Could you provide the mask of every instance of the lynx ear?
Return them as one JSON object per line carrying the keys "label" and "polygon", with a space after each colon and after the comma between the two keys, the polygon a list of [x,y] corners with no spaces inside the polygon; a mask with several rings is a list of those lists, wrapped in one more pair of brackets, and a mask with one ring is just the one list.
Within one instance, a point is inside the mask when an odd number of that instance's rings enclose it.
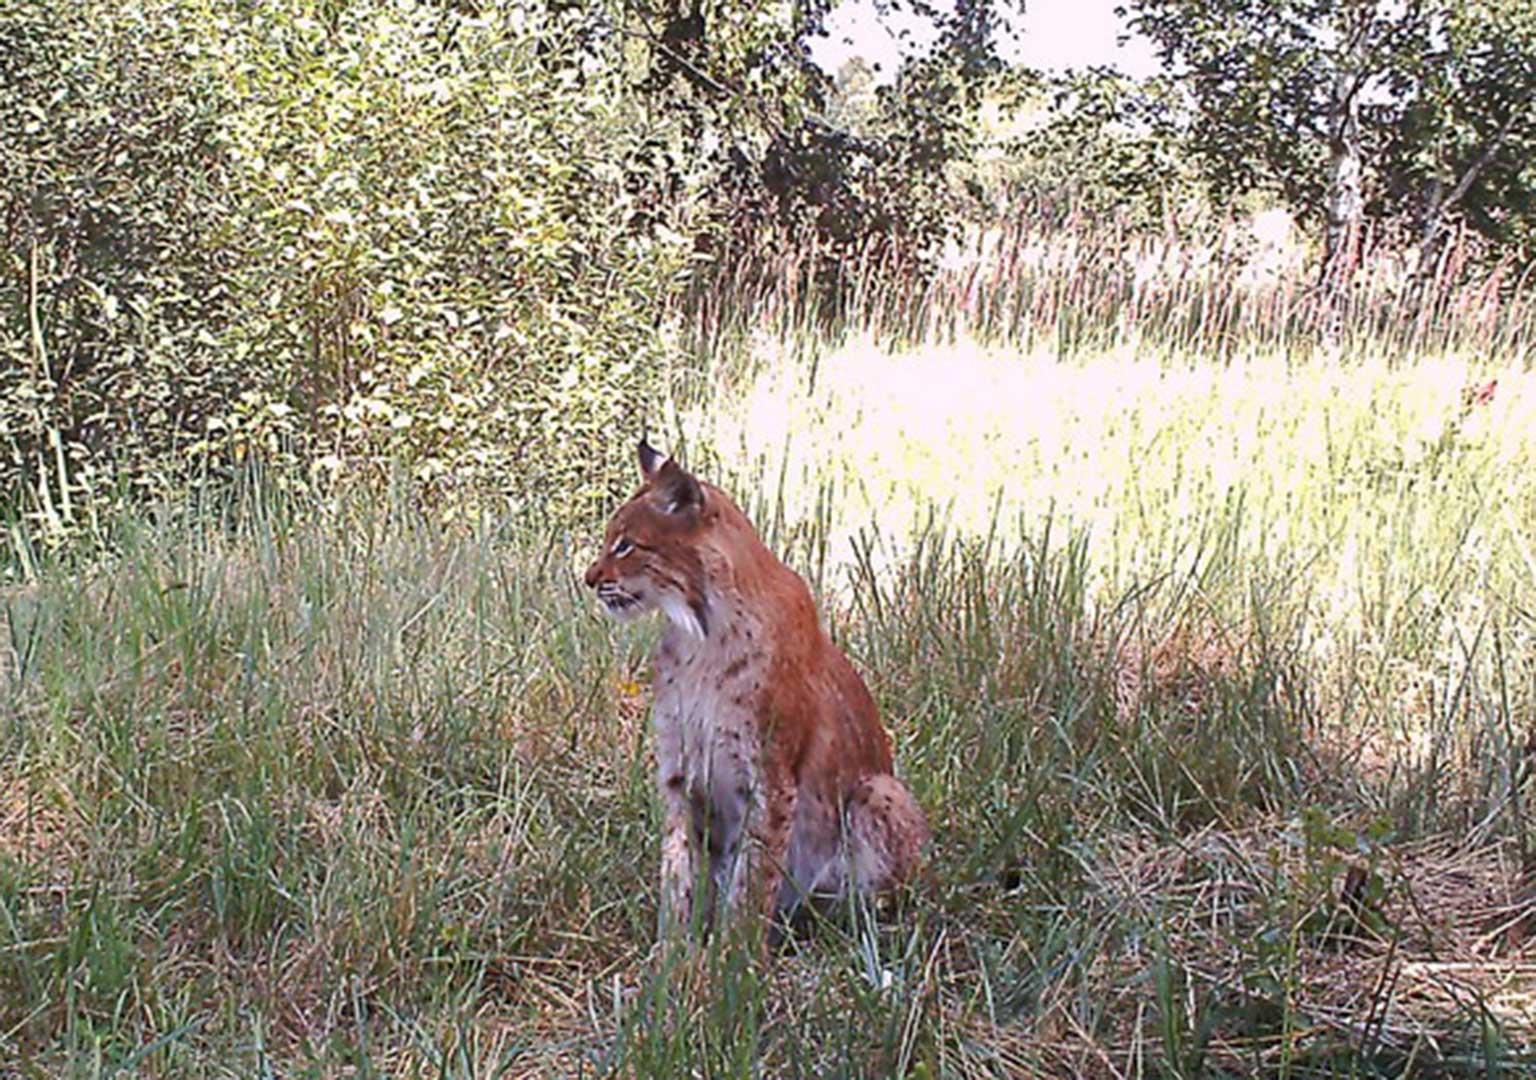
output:
{"label": "lynx ear", "polygon": [[664,512],[670,514],[678,514],[701,509],[703,504],[703,491],[697,480],[669,457],[656,470],[652,482]]}
{"label": "lynx ear", "polygon": [[650,446],[643,437],[638,446],[638,457],[643,480],[650,481],[669,458]]}

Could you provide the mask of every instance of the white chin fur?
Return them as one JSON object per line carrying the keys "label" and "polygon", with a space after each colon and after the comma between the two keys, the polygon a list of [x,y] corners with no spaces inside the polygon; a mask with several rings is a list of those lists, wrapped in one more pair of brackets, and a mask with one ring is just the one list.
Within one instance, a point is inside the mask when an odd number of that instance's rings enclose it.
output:
{"label": "white chin fur", "polygon": [[670,595],[661,599],[660,605],[670,622],[684,632],[698,639],[704,639],[705,631],[692,608],[680,597]]}

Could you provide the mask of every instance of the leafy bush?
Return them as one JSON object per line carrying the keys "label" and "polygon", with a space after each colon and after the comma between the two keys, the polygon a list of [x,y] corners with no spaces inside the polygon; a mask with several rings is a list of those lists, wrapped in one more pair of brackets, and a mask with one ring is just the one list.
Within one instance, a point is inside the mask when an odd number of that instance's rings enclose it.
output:
{"label": "leafy bush", "polygon": [[215,129],[222,108],[218,90],[199,65],[175,3],[162,0],[57,5],[37,0],[16,0],[0,9],[0,130],[7,132],[0,158],[0,204],[4,209],[3,245],[0,249],[0,508],[24,506],[36,511],[54,534],[67,526],[77,507],[107,494],[102,485],[163,488],[178,443],[237,393],[246,376],[219,349],[218,336],[229,323],[235,300],[226,286],[227,257],[209,236],[228,205]]}
{"label": "leafy bush", "polygon": [[655,313],[691,254],[680,233],[626,227],[636,209],[624,169],[650,138],[645,119],[626,107],[623,65],[605,59],[578,17],[489,4],[475,17],[432,5],[353,4],[327,21],[303,5],[265,5],[221,27],[221,77],[241,87],[242,101],[224,125],[239,200],[223,241],[239,253],[236,281],[244,310],[228,339],[233,352],[270,368],[267,399],[251,402],[208,443],[236,450],[265,438],[269,451],[294,415],[330,469],[408,466],[428,498],[452,508],[462,495],[493,491],[515,497],[551,491],[566,510],[601,500],[609,480],[629,473],[614,430],[638,430],[640,403],[669,356]]}
{"label": "leafy bush", "polygon": [[191,469],[220,471],[257,454],[301,485],[315,472],[351,480],[404,464],[427,499],[449,511],[486,492],[527,499],[549,491],[561,511],[596,503],[623,472],[613,426],[638,428],[640,403],[668,365],[656,311],[692,255],[684,235],[666,227],[630,228],[644,193],[629,182],[655,125],[627,106],[624,43],[595,41],[582,17],[504,4],[471,15],[429,4],[189,4],[168,0],[111,5],[93,0],[64,13],[30,0],[0,15],[8,62],[0,89],[0,121],[22,139],[0,159],[6,195],[5,272],[1,289],[0,503],[40,514],[61,537],[105,477],[166,489]]}

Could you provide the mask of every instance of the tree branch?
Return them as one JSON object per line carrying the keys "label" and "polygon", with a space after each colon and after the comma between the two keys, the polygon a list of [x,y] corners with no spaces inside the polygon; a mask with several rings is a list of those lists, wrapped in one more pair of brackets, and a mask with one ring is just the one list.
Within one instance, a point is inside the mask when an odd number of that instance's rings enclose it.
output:
{"label": "tree branch", "polygon": [[1512,131],[1517,111],[1512,109],[1497,133],[1468,168],[1452,190],[1441,203],[1440,209],[1442,213],[1451,208],[1467,194],[1479,175],[1492,162]]}

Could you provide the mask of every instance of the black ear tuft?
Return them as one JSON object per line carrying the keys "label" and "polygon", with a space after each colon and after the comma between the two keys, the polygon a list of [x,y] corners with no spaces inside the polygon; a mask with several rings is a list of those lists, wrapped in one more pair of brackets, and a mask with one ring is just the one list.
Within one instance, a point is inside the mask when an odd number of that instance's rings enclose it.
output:
{"label": "black ear tuft", "polygon": [[668,460],[667,456],[652,448],[643,437],[638,446],[638,458],[643,479],[649,481],[654,477],[662,465]]}
{"label": "black ear tuft", "polygon": [[698,481],[672,459],[667,459],[660,466],[653,478],[653,484],[664,511],[669,514],[678,514],[701,509],[703,505],[703,491]]}

